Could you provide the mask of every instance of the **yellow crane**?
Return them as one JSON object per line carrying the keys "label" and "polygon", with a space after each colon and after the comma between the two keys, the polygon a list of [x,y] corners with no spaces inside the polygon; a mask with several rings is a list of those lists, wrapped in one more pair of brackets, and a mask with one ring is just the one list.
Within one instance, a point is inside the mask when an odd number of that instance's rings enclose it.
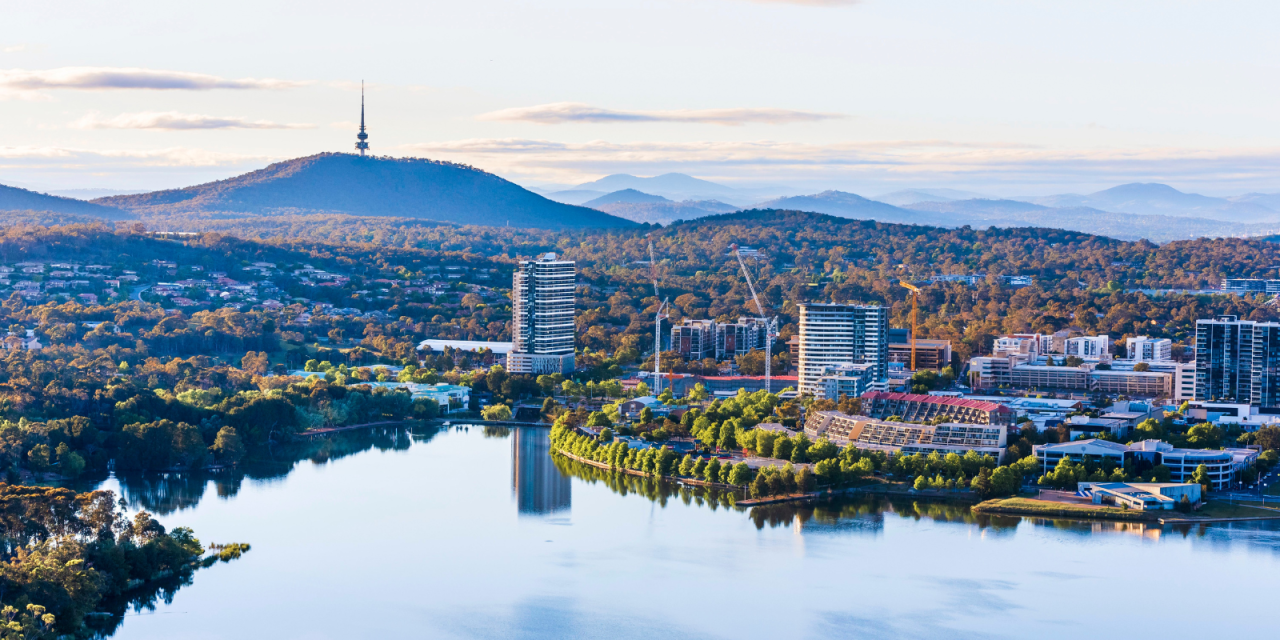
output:
{"label": "yellow crane", "polygon": [[921,291],[918,287],[905,281],[900,281],[899,284],[912,292],[911,331],[910,341],[911,349],[911,370],[915,371],[917,367],[916,356],[916,338],[918,331],[918,296]]}

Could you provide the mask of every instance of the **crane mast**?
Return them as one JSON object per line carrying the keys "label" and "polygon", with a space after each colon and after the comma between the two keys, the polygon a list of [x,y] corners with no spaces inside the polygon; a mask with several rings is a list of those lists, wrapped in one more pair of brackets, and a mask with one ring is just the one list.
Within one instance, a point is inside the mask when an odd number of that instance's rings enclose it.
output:
{"label": "crane mast", "polygon": [[[655,314],[655,341],[654,364],[654,378],[655,386],[653,391],[655,396],[660,393],[661,386],[660,358],[661,334],[661,319],[669,318],[669,314],[664,313],[668,306],[668,300],[662,299]],[[659,295],[657,268],[652,241],[650,241],[648,247],[651,277],[654,289],[655,299],[659,299]]]}
{"label": "crane mast", "polygon": [[743,260],[738,245],[734,244],[731,247],[744,275],[761,321],[764,325],[766,346],[765,351],[765,389],[767,393],[772,393],[771,380],[771,363],[773,343],[776,333],[776,320],[767,318],[757,294],[744,261]]}
{"label": "crane mast", "polygon": [[918,296],[921,290],[916,286],[901,280],[899,284],[912,292],[912,302],[911,321],[912,325],[910,341],[911,353],[911,369],[913,372],[917,369],[916,354],[916,338],[918,331]]}

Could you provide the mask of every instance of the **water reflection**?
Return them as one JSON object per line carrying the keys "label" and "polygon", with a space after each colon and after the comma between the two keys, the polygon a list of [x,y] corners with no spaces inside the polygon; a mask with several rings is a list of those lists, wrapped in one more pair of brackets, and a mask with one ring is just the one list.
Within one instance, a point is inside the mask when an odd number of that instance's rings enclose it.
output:
{"label": "water reflection", "polygon": [[409,449],[413,443],[428,443],[441,429],[432,427],[398,428],[378,428],[336,433],[329,437],[304,440],[254,451],[236,468],[231,470],[172,473],[137,473],[117,476],[123,497],[131,510],[144,509],[156,514],[165,515],[183,510],[196,508],[205,495],[208,485],[213,484],[218,498],[229,499],[238,494],[245,479],[264,485],[282,480],[300,464],[306,462],[319,466],[374,449],[382,451],[401,451]]}
{"label": "water reflection", "polygon": [[550,454],[549,434],[544,429],[532,428],[515,428],[512,440],[512,493],[516,500],[518,513],[522,515],[545,515],[569,509],[571,505],[571,480],[554,463]]}

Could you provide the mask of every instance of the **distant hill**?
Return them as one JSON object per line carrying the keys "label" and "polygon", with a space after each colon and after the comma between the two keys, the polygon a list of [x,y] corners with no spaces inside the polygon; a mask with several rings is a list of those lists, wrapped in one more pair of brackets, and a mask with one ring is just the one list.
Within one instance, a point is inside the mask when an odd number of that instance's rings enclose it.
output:
{"label": "distant hill", "polygon": [[873,200],[897,206],[902,206],[922,202],[944,202],[956,200],[983,198],[982,194],[972,192],[941,188],[943,189],[910,189],[897,191],[879,196]]}
{"label": "distant hill", "polygon": [[571,191],[584,190],[599,191],[608,193],[628,189],[633,189],[645,193],[659,195],[675,201],[691,200],[696,201],[715,200],[739,206],[743,206],[782,194],[796,192],[791,188],[755,185],[747,187],[729,186],[678,173],[670,173],[653,177],[639,177],[627,174],[614,174],[601,179],[575,186]]}
{"label": "distant hill", "polygon": [[1238,201],[1182,192],[1170,186],[1157,183],[1130,183],[1087,195],[1067,194],[1039,197],[1021,197],[1015,199],[1055,208],[1087,207],[1110,212],[1199,218],[1235,222],[1280,222],[1280,212],[1253,201]]}
{"label": "distant hill", "polygon": [[640,223],[669,224],[677,220],[691,220],[709,216],[739,211],[740,207],[713,200],[699,201],[633,203],[622,202],[610,204],[596,205],[599,209],[613,215]]}
{"label": "distant hill", "polygon": [[584,206],[598,208],[602,205],[625,203],[630,204],[663,203],[673,202],[667,198],[661,196],[646,193],[633,189],[625,189],[610,193],[585,203]]}
{"label": "distant hill", "polygon": [[947,226],[998,227],[1044,227],[1086,232],[1126,240],[1148,239],[1157,243],[1200,237],[1250,236],[1280,231],[1280,222],[1262,223],[1242,223],[1200,218],[1148,214],[1144,215],[1122,215],[1087,207],[1048,207],[1014,200],[964,200],[947,202],[920,202],[905,207],[911,210],[949,216],[950,220]]}
{"label": "distant hill", "polygon": [[0,212],[23,211],[33,211],[82,216],[88,216],[101,219],[114,220],[133,219],[133,215],[117,208],[70,198],[55,196],[19,188],[0,185]]}
{"label": "distant hill", "polygon": [[754,205],[753,209],[771,209],[813,212],[848,218],[908,224],[950,224],[942,216],[905,209],[865,198],[855,194],[837,191],[825,191],[814,195],[783,197]]}
{"label": "distant hill", "polygon": [[635,223],[594,210],[552,201],[490,173],[462,165],[423,159],[367,157],[350,154],[326,153],[272,164],[263,169],[224,180],[186,188],[97,199],[96,203],[151,216],[217,213],[223,215],[268,215],[314,213],[341,213],[366,216],[391,216],[426,219],[464,224],[554,229],[592,227],[626,227]]}
{"label": "distant hill", "polygon": [[541,194],[549,199],[566,204],[577,205],[581,205],[600,196],[607,195],[604,191],[586,190],[562,190]]}

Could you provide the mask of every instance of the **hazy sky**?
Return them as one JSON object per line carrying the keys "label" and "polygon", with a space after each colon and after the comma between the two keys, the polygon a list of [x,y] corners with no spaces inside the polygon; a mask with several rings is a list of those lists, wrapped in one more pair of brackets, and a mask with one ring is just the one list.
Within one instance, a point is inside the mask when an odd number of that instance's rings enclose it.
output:
{"label": "hazy sky", "polygon": [[359,81],[367,80],[370,145],[379,154],[463,161],[527,185],[574,184],[617,172],[650,175],[676,171],[728,183],[787,185],[806,191],[836,188],[872,196],[906,187],[950,187],[1003,195],[1085,192],[1133,181],[1157,181],[1212,195],[1280,190],[1280,3],[1187,1],[695,0],[251,2],[46,2],[6,3],[0,38],[0,183],[42,188],[162,189],[222,178],[278,160],[325,151],[351,151],[359,112]]}

